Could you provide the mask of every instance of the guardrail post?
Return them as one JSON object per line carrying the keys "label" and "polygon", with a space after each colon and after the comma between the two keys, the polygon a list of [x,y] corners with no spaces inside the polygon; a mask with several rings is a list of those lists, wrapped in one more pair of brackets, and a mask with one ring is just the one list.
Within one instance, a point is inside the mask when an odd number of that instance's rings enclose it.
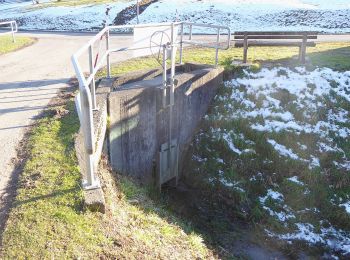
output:
{"label": "guardrail post", "polygon": [[190,29],[189,36],[189,40],[192,40],[192,24],[190,24],[190,28],[188,29]]}
{"label": "guardrail post", "polygon": [[106,57],[107,61],[107,78],[110,78],[111,76],[110,60],[109,47],[109,38],[110,34],[109,33],[109,28],[106,32],[106,45],[107,59]]}
{"label": "guardrail post", "polygon": [[218,58],[219,50],[220,34],[220,28],[218,28],[217,31],[216,47],[215,63],[215,66],[219,65],[218,64]]}
{"label": "guardrail post", "polygon": [[17,42],[15,40],[15,38],[14,23],[12,22],[9,24],[11,25],[11,29],[13,42],[13,43]]}
{"label": "guardrail post", "polygon": [[183,37],[184,29],[184,25],[185,24],[181,23],[181,29],[180,44],[180,55],[179,53],[180,57],[180,64],[183,64]]}
{"label": "guardrail post", "polygon": [[[92,102],[92,110],[96,110],[97,108],[96,100],[95,85],[95,77],[93,76],[90,85],[91,96]],[[93,49],[91,44],[89,47],[89,59],[90,75],[93,75],[94,69],[93,60]]]}
{"label": "guardrail post", "polygon": [[88,90],[84,87],[80,92],[81,102],[81,108],[82,120],[81,125],[83,132],[84,136],[85,156],[86,179],[83,183],[83,188],[87,190],[92,189],[99,188],[100,186],[99,182],[95,175],[94,171],[93,156],[95,151],[94,146],[93,118],[91,106],[91,95],[89,95]]}
{"label": "guardrail post", "polygon": [[166,104],[167,90],[167,85],[168,87],[167,80],[167,48],[165,44],[163,47],[163,65],[162,63],[163,69],[163,95],[162,99],[163,107],[164,108],[168,105]]}

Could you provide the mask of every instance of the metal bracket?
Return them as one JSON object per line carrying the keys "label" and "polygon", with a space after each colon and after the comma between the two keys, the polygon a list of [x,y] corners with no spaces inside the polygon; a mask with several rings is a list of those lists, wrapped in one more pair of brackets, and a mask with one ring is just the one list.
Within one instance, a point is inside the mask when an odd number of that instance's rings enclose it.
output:
{"label": "metal bracket", "polygon": [[84,190],[92,190],[101,188],[101,184],[98,178],[96,178],[92,183],[91,185],[88,185],[88,181],[87,180],[83,180],[82,182],[82,186]]}
{"label": "metal bracket", "polygon": [[[178,159],[179,151],[178,146],[177,139],[173,139],[175,140],[172,140],[170,150],[169,149],[169,143],[165,143],[161,145],[159,157],[159,163],[160,161],[159,170],[159,181],[158,179],[159,188],[160,190],[161,185],[170,180],[174,178],[176,178],[176,182],[177,182],[178,176]],[[170,154],[170,161],[169,158],[169,152]]]}

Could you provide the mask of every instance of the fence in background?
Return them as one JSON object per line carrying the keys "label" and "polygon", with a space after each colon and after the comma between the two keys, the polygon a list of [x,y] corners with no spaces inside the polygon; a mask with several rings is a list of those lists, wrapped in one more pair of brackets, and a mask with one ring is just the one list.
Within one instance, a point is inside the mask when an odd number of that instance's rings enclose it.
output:
{"label": "fence in background", "polygon": [[[108,26],[103,29],[86,44],[77,51],[72,57],[72,61],[79,84],[79,101],[78,110],[80,121],[84,136],[84,142],[86,153],[86,183],[84,186],[85,189],[93,189],[99,187],[99,183],[94,173],[92,159],[95,152],[95,141],[94,132],[93,111],[97,109],[95,89],[95,79],[97,72],[101,70],[106,63],[106,77],[111,78],[111,72],[110,55],[114,53],[159,47],[159,52],[163,48],[162,44],[158,44],[151,41],[147,46],[143,46],[118,48],[110,48],[110,32],[114,30],[128,30],[144,28],[168,28],[173,33],[175,26],[181,30],[176,33],[176,37],[171,37],[170,44],[171,47],[180,47],[180,63],[183,63],[183,51],[184,45],[192,45],[205,47],[215,49],[215,64],[218,65],[218,54],[220,49],[225,50],[230,47],[230,39],[231,35],[230,28],[225,26],[221,26],[181,22],[174,23],[146,24],[113,26]],[[216,34],[215,41],[211,43],[193,40],[193,29],[197,27],[211,30],[215,30]],[[79,62],[79,58],[88,52],[89,71],[86,77]],[[103,39],[105,44],[104,53],[100,53],[94,54],[94,46],[98,41],[100,46]],[[227,38],[221,43],[221,37],[225,35]],[[184,32],[188,27],[189,33]],[[188,34],[188,39],[184,38]],[[176,39],[180,37],[180,41]]]}
{"label": "fence in background", "polygon": [[[5,31],[0,31],[0,35],[4,35],[11,34],[12,36],[13,42],[15,42],[15,33],[17,33],[18,29],[18,27],[16,21],[7,21],[5,22],[0,22],[0,29],[5,29]],[[7,29],[10,29],[10,31],[7,31]]]}

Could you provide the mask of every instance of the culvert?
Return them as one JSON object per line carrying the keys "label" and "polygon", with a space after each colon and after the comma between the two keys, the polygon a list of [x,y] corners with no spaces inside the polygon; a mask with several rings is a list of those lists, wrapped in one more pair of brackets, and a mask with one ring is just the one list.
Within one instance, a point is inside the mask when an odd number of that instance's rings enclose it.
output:
{"label": "culvert", "polygon": [[172,121],[172,132],[173,142],[177,143],[177,150],[170,159],[172,165],[177,168],[172,172],[167,172],[162,169],[168,160],[166,153],[169,136],[169,107],[162,107],[162,70],[148,70],[130,73],[114,79],[108,84],[112,84],[108,98],[108,110],[110,121],[110,126],[108,140],[110,161],[114,171],[125,174],[144,183],[156,183],[159,187],[164,183],[178,178],[185,163],[184,159],[187,147],[190,143],[200,121],[207,111],[211,101],[215,95],[218,87],[223,82],[223,69],[206,65],[186,64],[177,66],[175,79],[178,83],[175,88]]}

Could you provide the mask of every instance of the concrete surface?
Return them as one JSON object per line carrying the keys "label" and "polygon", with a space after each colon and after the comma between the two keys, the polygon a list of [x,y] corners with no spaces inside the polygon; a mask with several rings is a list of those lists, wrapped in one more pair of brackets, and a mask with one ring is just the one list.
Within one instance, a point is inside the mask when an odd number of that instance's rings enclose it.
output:
{"label": "concrete surface", "polygon": [[[110,127],[109,136],[109,143],[111,164],[114,170],[133,177],[144,183],[155,182],[161,184],[176,176],[160,176],[160,147],[169,141],[169,107],[162,108],[162,76],[157,76],[153,79],[132,82],[116,87],[114,91],[110,93],[109,98]],[[223,69],[204,66],[185,64],[183,72],[176,74],[175,79],[179,81],[175,89],[175,101],[173,113],[172,139],[177,139],[179,147],[179,167],[180,171],[187,146],[191,141],[199,122],[206,112],[223,78]],[[148,75],[142,71],[139,75]]]}

